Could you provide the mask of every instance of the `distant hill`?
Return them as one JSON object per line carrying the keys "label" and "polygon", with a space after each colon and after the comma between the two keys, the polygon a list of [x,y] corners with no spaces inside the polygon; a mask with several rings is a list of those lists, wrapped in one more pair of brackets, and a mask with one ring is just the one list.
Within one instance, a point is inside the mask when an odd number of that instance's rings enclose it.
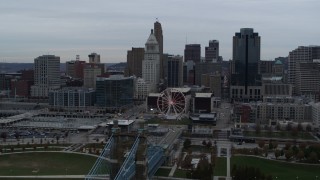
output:
{"label": "distant hill", "polygon": [[[20,70],[29,69],[33,69],[34,67],[33,63],[0,63],[0,73],[4,72],[5,73],[12,73],[16,72]],[[126,62],[122,62],[120,63],[105,63],[105,64],[108,69],[120,71],[126,67]],[[61,72],[65,72],[66,68],[65,67],[65,63],[61,63],[60,66],[60,70]]]}

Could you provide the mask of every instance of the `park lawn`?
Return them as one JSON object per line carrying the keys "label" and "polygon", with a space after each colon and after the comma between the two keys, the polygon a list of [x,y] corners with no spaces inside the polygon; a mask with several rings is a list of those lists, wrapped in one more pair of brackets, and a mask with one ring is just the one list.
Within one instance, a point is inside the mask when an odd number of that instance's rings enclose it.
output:
{"label": "park lawn", "polygon": [[163,176],[168,177],[169,173],[170,173],[171,169],[163,168],[159,168],[155,174],[154,176]]}
{"label": "park lawn", "polygon": [[307,180],[316,179],[316,176],[320,177],[320,165],[314,165],[294,164],[290,163],[271,160],[263,159],[255,157],[241,156],[234,156],[232,157],[231,158],[231,165],[230,169],[232,170],[233,164],[235,164],[238,166],[246,166],[250,167],[251,166],[255,167],[260,168],[261,172],[265,173],[267,175],[272,175],[273,178],[277,177],[277,179],[296,179],[297,176],[299,180]]}
{"label": "park lawn", "polygon": [[314,140],[316,139],[307,132],[298,132],[297,136],[293,136],[291,133],[291,132],[284,131],[280,132],[271,132],[273,133],[263,131],[258,134],[256,132],[252,131],[245,131],[244,134],[245,136],[254,137],[258,137],[275,138],[293,139],[301,139],[310,140]]}
{"label": "park lawn", "polygon": [[227,174],[227,161],[226,157],[217,157],[216,160],[214,170],[213,172],[214,176],[226,176]]}
{"label": "park lawn", "polygon": [[186,173],[189,171],[185,170],[177,169],[176,170],[174,173],[173,177],[184,178],[186,178]]}
{"label": "park lawn", "polygon": [[[68,153],[42,152],[37,152],[33,153],[26,153],[12,154],[0,155],[0,175],[14,175],[18,176],[23,175],[66,175],[64,174],[73,175],[86,175],[89,171],[93,165],[97,158],[95,157],[84,155]],[[37,170],[38,168],[38,172],[31,172]]]}

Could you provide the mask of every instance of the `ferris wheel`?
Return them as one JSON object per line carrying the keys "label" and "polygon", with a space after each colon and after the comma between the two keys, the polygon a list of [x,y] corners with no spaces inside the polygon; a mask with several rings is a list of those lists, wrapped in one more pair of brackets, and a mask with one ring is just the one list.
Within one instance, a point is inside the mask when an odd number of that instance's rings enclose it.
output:
{"label": "ferris wheel", "polygon": [[168,119],[176,119],[180,117],[185,111],[186,107],[186,99],[183,93],[180,91],[176,89],[172,88],[167,88],[167,89],[160,93],[160,94],[157,100],[157,104],[159,112],[160,112]]}

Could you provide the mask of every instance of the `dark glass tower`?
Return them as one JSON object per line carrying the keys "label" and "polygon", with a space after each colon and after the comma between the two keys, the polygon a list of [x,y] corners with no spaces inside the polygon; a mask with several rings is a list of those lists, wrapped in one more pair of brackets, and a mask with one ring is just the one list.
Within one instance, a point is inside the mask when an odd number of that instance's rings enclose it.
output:
{"label": "dark glass tower", "polygon": [[231,71],[231,86],[245,86],[244,90],[245,90],[244,94],[248,94],[248,86],[261,86],[261,77],[258,72],[258,64],[260,60],[260,36],[251,28],[242,28],[239,33],[235,33],[235,35],[233,38],[233,54],[234,68],[232,73]]}

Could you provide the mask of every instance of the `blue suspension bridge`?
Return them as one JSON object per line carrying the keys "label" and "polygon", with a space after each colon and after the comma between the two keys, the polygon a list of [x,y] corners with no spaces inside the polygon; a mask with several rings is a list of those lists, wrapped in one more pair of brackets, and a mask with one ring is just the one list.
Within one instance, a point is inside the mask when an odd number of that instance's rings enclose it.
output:
{"label": "blue suspension bridge", "polygon": [[[174,135],[168,135],[157,145],[147,143],[147,139],[143,133],[143,129],[139,129],[137,134],[130,138],[136,139],[133,141],[129,141],[128,139],[128,135],[123,135],[119,133],[117,129],[113,129],[113,132],[108,141],[104,147],[100,155],[97,159],[95,163],[85,178],[87,180],[111,179],[118,180],[126,180],[137,179],[141,180],[146,179],[151,179],[159,168],[166,160],[166,150],[164,149],[169,149],[168,146],[171,146],[173,141],[182,133],[180,132],[176,133],[172,132],[167,133],[174,133]],[[127,149],[131,147],[125,154],[126,155],[121,154],[121,144],[125,144]],[[119,141],[122,139],[127,140],[124,143]],[[131,143],[134,142],[132,145],[127,145]]]}

